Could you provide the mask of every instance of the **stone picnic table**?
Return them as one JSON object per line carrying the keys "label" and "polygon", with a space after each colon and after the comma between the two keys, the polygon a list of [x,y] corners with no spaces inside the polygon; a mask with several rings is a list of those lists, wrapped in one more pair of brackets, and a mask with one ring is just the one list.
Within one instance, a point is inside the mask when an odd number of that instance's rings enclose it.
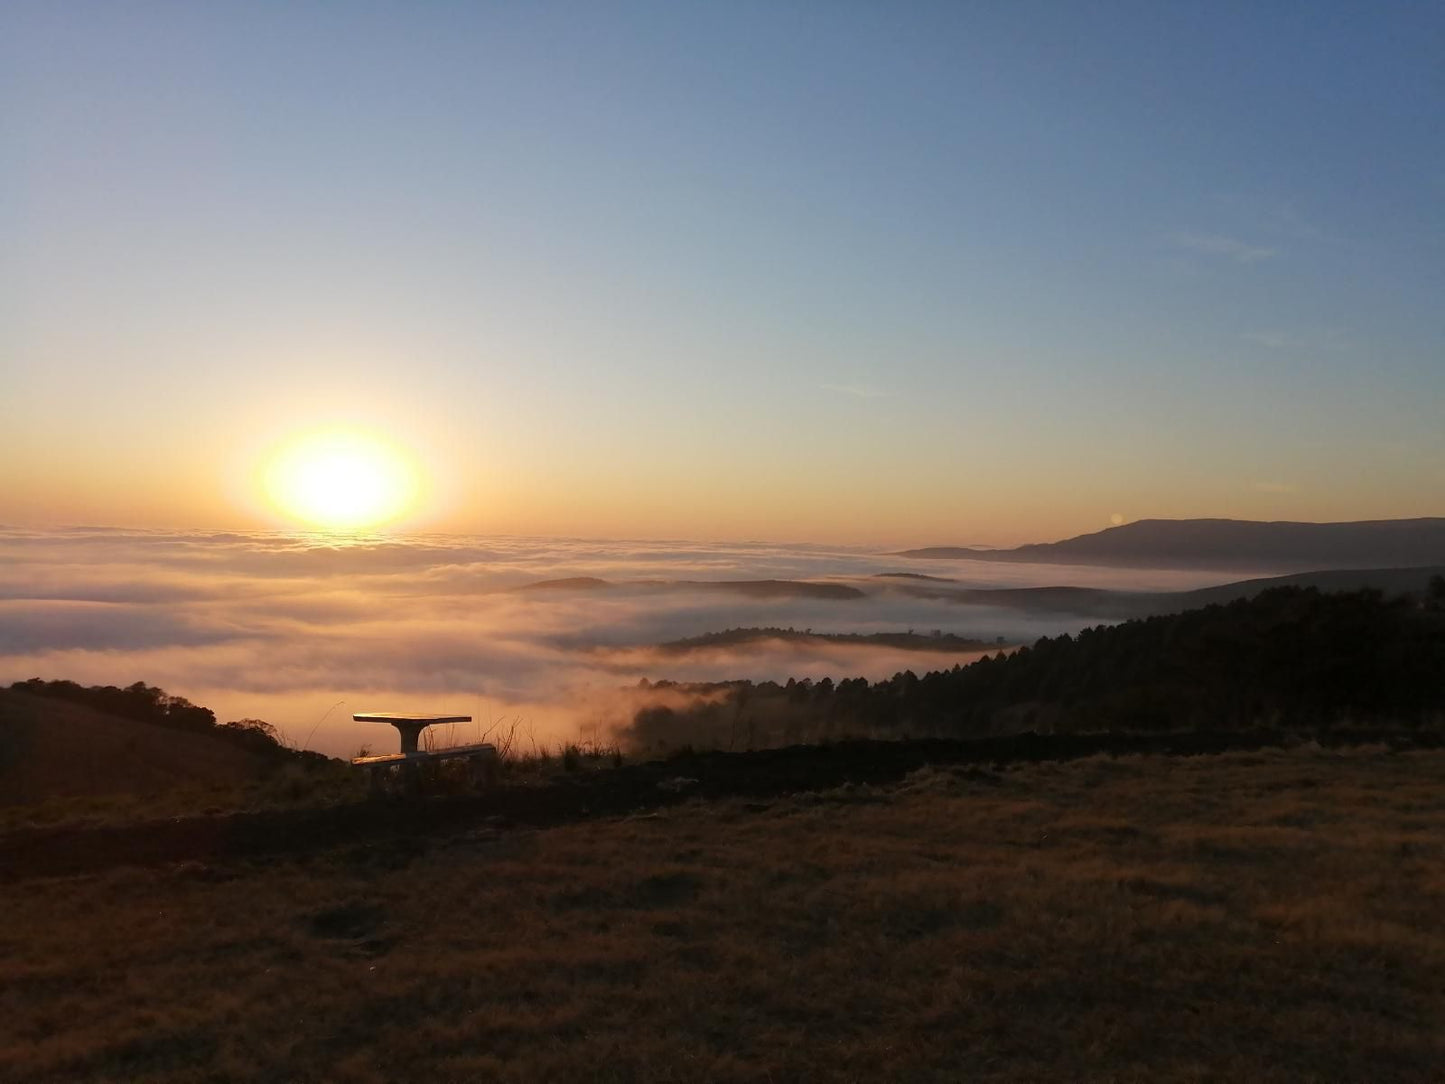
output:
{"label": "stone picnic table", "polygon": [[352,763],[369,771],[373,791],[382,789],[382,782],[391,767],[399,766],[408,790],[415,790],[418,765],[422,763],[452,759],[466,759],[469,763],[469,777],[474,784],[494,780],[500,759],[493,743],[480,743],[433,750],[419,749],[420,734],[429,726],[473,721],[471,715],[437,715],[383,712],[353,713],[353,721],[390,724],[399,732],[401,752],[394,754],[368,755],[353,758]]}

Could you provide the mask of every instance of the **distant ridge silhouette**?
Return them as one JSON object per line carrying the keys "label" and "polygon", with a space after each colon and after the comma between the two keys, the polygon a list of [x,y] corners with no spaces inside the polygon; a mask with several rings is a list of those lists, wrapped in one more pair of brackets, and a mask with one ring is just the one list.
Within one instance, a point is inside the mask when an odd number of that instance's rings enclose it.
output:
{"label": "distant ridge silhouette", "polygon": [[993,550],[956,547],[926,547],[889,555],[925,559],[954,559],[1164,568],[1192,568],[1300,571],[1359,568],[1396,568],[1445,564],[1445,517],[1332,523],[1270,522],[1223,519],[1143,520],[1060,541]]}
{"label": "distant ridge silhouette", "polygon": [[1058,614],[1062,613],[1116,620],[1172,613],[1253,597],[1265,590],[1282,587],[1301,587],[1333,592],[1373,589],[1389,595],[1424,595],[1433,577],[1445,577],[1445,564],[1424,567],[1316,570],[1244,580],[1181,592],[1152,592],[1059,585],[1019,588],[959,588],[935,585],[928,576],[922,582],[904,581],[900,590],[909,595],[971,605],[1001,607],[1030,612]]}
{"label": "distant ridge silhouette", "polygon": [[656,580],[610,581],[594,577],[579,576],[567,578],[538,581],[511,588],[514,592],[579,592],[629,588],[645,588],[734,593],[756,598],[778,598],[797,597],[836,600],[850,600],[864,598],[866,593],[855,587],[842,583],[792,580]]}

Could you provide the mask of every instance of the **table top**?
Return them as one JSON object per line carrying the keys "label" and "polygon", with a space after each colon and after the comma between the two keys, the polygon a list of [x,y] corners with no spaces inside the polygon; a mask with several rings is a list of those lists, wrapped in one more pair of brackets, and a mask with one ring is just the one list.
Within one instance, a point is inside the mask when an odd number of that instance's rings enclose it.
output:
{"label": "table top", "polygon": [[439,724],[473,721],[470,715],[437,715],[378,712],[376,713],[356,713],[352,716],[354,721],[363,722]]}

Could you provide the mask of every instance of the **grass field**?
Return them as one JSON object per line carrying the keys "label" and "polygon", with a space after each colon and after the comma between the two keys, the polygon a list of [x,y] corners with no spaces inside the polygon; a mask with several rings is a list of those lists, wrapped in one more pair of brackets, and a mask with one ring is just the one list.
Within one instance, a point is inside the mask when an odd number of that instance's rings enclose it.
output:
{"label": "grass field", "polygon": [[723,799],[535,831],[495,825],[252,863],[191,864],[6,883],[0,891],[0,1079],[654,1080],[1441,1080],[1445,1068],[1445,753],[1304,749],[1190,758],[1101,758],[1000,770],[924,768],[895,786],[845,788],[770,800]]}

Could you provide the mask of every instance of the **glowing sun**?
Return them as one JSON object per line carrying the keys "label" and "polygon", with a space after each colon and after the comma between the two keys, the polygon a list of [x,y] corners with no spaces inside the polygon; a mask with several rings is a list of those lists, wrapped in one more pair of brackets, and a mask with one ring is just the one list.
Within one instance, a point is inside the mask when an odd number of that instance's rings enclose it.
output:
{"label": "glowing sun", "polygon": [[415,502],[418,488],[417,472],[405,453],[381,439],[358,431],[334,430],[302,436],[282,446],[269,460],[264,469],[264,489],[269,500],[282,513],[321,529],[343,531],[375,527],[392,521],[407,513]]}

